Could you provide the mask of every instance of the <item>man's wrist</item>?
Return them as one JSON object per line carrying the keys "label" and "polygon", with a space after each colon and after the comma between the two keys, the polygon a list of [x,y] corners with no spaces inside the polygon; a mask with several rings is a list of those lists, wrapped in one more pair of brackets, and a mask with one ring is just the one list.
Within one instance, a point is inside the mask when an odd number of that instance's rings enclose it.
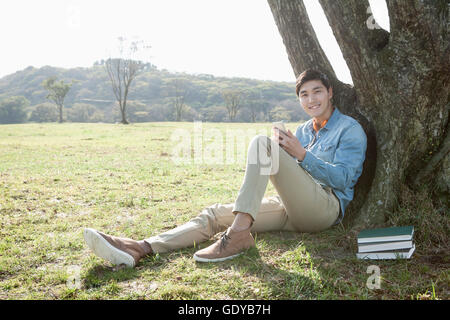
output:
{"label": "man's wrist", "polygon": [[301,150],[297,156],[297,160],[301,162],[302,161],[303,161],[306,155],[306,149],[303,148],[303,150]]}

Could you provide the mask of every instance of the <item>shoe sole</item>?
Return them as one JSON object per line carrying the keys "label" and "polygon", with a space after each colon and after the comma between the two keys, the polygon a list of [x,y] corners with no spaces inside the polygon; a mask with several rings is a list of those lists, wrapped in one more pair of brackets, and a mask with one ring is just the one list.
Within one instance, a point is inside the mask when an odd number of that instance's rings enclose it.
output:
{"label": "shoe sole", "polygon": [[89,248],[98,256],[110,262],[114,265],[124,264],[129,267],[134,267],[135,263],[134,258],[129,254],[123,251],[118,249],[113,246],[94,229],[86,228],[83,233],[85,241]]}
{"label": "shoe sole", "polygon": [[219,262],[229,260],[239,256],[243,254],[243,252],[236,254],[231,256],[219,258],[203,258],[198,256],[194,254],[193,258],[194,258],[195,261],[200,262]]}

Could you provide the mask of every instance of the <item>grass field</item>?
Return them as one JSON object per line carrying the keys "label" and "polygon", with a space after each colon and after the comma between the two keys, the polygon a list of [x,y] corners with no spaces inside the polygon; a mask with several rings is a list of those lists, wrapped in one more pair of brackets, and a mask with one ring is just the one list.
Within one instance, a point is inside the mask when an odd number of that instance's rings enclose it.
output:
{"label": "grass field", "polygon": [[[192,258],[195,247],[145,258],[135,269],[114,267],[93,255],[84,243],[82,232],[85,227],[92,227],[113,235],[142,239],[170,229],[196,216],[202,209],[215,203],[232,203],[237,194],[244,174],[245,160],[226,163],[216,154],[216,162],[200,163],[189,157],[175,163],[174,153],[182,147],[195,153],[195,127],[193,123],[164,122],[125,125],[64,123],[5,125],[0,126],[0,299],[449,299],[448,248],[437,248],[418,242],[416,252],[411,260],[387,261],[362,261],[356,259],[356,232],[340,225],[315,235],[279,231],[256,234],[256,247],[246,255],[230,261],[214,264],[196,263]],[[202,145],[208,150],[220,145],[217,134],[226,140],[228,130],[250,136],[254,133],[270,133],[270,124],[248,124],[202,123],[205,140]],[[379,288],[370,286],[373,274],[367,272],[371,264],[379,268],[381,279]],[[171,139],[177,129],[185,130],[184,143]],[[265,196],[277,194],[270,182]],[[295,130],[297,124],[289,124],[288,128]]]}

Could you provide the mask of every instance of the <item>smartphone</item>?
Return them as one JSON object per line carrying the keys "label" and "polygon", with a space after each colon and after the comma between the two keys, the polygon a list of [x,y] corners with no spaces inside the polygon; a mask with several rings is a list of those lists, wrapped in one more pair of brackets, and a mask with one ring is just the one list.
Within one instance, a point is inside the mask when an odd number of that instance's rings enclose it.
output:
{"label": "smartphone", "polygon": [[280,121],[273,123],[273,127],[277,128],[279,130],[285,134],[287,134],[287,131],[285,127],[284,122]]}

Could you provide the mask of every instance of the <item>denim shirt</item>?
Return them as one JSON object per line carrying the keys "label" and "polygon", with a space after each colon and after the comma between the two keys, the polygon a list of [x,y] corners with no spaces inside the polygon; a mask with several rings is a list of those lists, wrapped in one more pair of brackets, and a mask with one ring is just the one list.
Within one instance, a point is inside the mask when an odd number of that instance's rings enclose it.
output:
{"label": "denim shirt", "polygon": [[361,174],[367,146],[367,138],[364,131],[359,123],[354,119],[341,113],[336,107],[325,126],[315,133],[312,119],[299,126],[296,131],[296,135],[303,147],[307,150],[306,155],[303,161],[296,160],[300,166],[306,170],[316,181],[324,187],[330,187],[339,200],[341,212],[336,224],[340,222],[344,217],[345,209],[354,196],[354,187]]}

